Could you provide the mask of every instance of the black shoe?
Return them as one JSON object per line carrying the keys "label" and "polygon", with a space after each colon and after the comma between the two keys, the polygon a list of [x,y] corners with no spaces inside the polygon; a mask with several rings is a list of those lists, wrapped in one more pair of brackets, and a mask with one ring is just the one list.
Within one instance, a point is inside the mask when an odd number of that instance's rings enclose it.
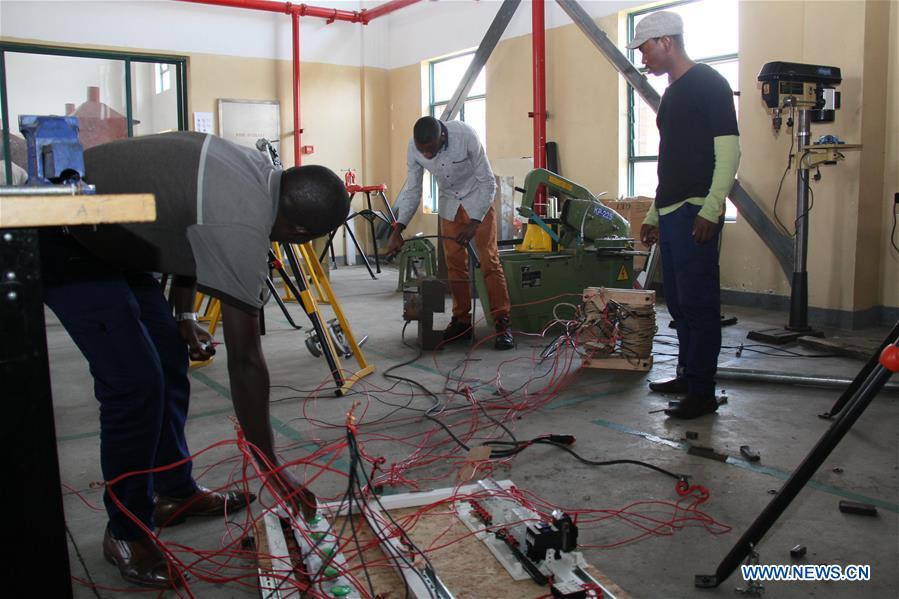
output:
{"label": "black shoe", "polygon": [[675,406],[665,410],[666,415],[673,418],[684,419],[692,419],[716,412],[718,408],[718,403],[715,394],[703,396],[693,396],[689,395],[681,401]]}
{"label": "black shoe", "polygon": [[651,382],[649,385],[649,389],[654,392],[672,394],[679,394],[684,395],[688,394],[688,384],[685,378],[676,378],[667,381]]}
{"label": "black shoe", "polygon": [[495,324],[496,334],[494,345],[495,349],[500,350],[506,350],[514,348],[514,340],[510,325],[510,321],[508,317],[497,319]]}
{"label": "black shoe", "polygon": [[451,322],[444,331],[443,336],[444,343],[452,343],[458,341],[471,339],[473,333],[471,324],[459,321],[456,317],[452,317]]}

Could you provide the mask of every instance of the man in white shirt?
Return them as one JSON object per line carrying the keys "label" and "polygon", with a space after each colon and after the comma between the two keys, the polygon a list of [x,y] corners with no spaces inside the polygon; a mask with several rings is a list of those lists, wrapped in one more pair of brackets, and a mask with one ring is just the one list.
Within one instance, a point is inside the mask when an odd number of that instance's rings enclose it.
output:
{"label": "man in white shirt", "polygon": [[403,244],[402,233],[421,201],[423,172],[426,168],[437,180],[439,188],[439,217],[451,293],[453,298],[453,314],[451,322],[444,332],[445,342],[470,339],[472,335],[470,277],[466,246],[474,240],[487,290],[491,314],[496,325],[495,348],[501,351],[515,347],[509,320],[510,301],[503,269],[499,259],[496,235],[495,212],[492,206],[496,186],[495,179],[484,150],[473,127],[459,121],[443,122],[433,117],[422,117],[415,124],[407,152],[407,180],[394,206],[397,220],[388,248],[388,253],[396,253]]}

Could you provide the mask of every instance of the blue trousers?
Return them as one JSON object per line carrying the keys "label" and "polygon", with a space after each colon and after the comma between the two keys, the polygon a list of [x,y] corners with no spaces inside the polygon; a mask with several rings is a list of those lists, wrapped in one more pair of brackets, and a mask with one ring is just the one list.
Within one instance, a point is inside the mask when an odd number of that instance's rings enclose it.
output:
{"label": "blue trousers", "polygon": [[[188,358],[187,345],[180,337],[170,309],[159,284],[149,274],[141,273],[103,279],[70,282],[45,288],[45,302],[57,316],[87,360],[94,380],[94,393],[100,405],[101,468],[105,480],[109,481],[122,474],[170,464],[190,456],[184,432],[189,403]],[[120,502],[148,528],[153,529],[153,493],[170,496],[189,496],[195,489],[189,461],[179,467],[154,474],[129,476],[111,488]],[[116,539],[131,540],[143,535],[138,526],[114,504],[107,491],[104,496],[110,531]]]}
{"label": "blue trousers", "polygon": [[693,223],[701,207],[687,203],[671,213],[659,217],[659,239],[662,261],[665,297],[670,314],[676,322],[679,343],[678,366],[687,382],[689,395],[713,395],[715,391],[715,376],[721,343],[719,254],[718,249],[722,223],[719,223],[716,235],[704,244],[696,243],[692,236]]}

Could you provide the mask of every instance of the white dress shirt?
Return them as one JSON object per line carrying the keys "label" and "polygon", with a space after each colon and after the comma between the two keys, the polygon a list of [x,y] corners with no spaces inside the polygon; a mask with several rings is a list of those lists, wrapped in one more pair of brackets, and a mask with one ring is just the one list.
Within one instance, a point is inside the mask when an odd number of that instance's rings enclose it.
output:
{"label": "white dress shirt", "polygon": [[432,159],[427,159],[415,147],[414,139],[409,141],[407,152],[407,179],[394,205],[395,218],[402,224],[407,226],[422,200],[422,181],[425,168],[436,178],[439,189],[439,217],[449,220],[454,220],[459,207],[463,206],[470,219],[482,220],[492,204],[496,186],[495,179],[484,150],[474,129],[461,121],[444,122],[447,132],[447,142]]}

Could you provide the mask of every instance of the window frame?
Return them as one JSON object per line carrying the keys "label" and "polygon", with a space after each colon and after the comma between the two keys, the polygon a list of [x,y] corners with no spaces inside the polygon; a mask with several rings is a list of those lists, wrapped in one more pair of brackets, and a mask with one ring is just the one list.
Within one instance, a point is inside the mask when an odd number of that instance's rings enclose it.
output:
{"label": "window frame", "polygon": [[[473,58],[477,50],[470,50],[428,61],[428,115],[439,119],[441,114],[452,98],[444,100],[435,98],[435,65],[469,55]],[[431,204],[426,203],[426,198],[422,198],[423,206],[433,213],[438,213],[438,194],[436,178],[429,175]],[[462,103],[459,113],[459,120],[465,123],[465,107],[468,102],[474,100],[486,100],[486,91],[482,94],[468,95]],[[486,140],[481,140],[481,144],[486,144]]]}
{"label": "window frame", "polygon": [[[4,156],[9,156],[10,151],[9,140],[9,124],[6,59],[6,53],[35,54],[70,57],[118,60],[124,62],[124,74],[126,121],[128,137],[133,137],[133,121],[131,63],[135,62],[152,63],[165,63],[175,66],[176,101],[178,130],[187,130],[187,56],[164,55],[64,47],[48,45],[19,43],[15,42],[0,42],[0,125],[3,129],[2,142]],[[9,172],[6,179],[11,181]]]}
{"label": "window frame", "polygon": [[[658,162],[658,154],[635,154],[636,130],[635,132],[637,99],[634,88],[628,83],[627,88],[627,190],[628,196],[633,197],[634,193],[635,173],[635,165],[639,163]],[[704,0],[679,0],[664,4],[636,10],[627,13],[627,43],[632,42],[634,35],[635,21],[637,17],[650,13],[668,9],[677,6],[699,2]],[[694,62],[712,65],[735,61],[739,65],[739,52],[705,57],[690,57]],[[645,75],[648,69],[635,63],[636,49],[628,49],[628,60],[633,64],[640,74]],[[734,218],[725,218],[726,222],[735,222]]]}
{"label": "window frame", "polygon": [[156,89],[155,93],[158,95],[167,91],[171,88],[171,72],[170,68],[173,64],[166,62],[157,62],[153,64],[156,66],[155,73],[155,79]]}

